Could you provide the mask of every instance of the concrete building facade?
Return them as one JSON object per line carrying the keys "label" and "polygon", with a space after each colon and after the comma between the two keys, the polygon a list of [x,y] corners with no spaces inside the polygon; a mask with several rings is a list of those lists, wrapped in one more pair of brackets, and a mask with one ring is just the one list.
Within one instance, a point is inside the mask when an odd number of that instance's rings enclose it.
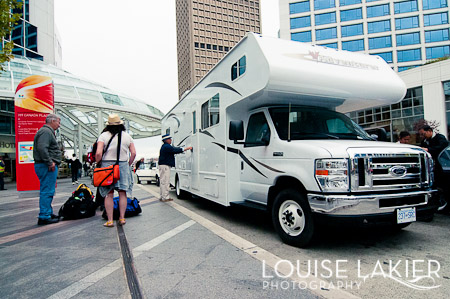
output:
{"label": "concrete building facade", "polygon": [[179,97],[194,86],[247,32],[260,33],[261,29],[260,14],[260,0],[176,0],[176,14],[178,69],[178,81]]}

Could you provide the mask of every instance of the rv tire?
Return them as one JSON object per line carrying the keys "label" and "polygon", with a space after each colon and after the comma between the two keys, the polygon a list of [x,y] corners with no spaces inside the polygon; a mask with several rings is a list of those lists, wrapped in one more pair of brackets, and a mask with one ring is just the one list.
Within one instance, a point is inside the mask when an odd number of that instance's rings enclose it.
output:
{"label": "rv tire", "polygon": [[179,180],[178,176],[176,176],[175,183],[175,188],[176,194],[178,199],[185,199],[189,198],[190,194],[190,193],[181,189],[180,181]]}
{"label": "rv tire", "polygon": [[303,194],[298,190],[289,188],[282,190],[276,195],[272,209],[272,218],[275,229],[284,242],[290,245],[300,247],[306,247],[310,242],[313,236],[314,230],[314,222],[312,212],[304,194]]}

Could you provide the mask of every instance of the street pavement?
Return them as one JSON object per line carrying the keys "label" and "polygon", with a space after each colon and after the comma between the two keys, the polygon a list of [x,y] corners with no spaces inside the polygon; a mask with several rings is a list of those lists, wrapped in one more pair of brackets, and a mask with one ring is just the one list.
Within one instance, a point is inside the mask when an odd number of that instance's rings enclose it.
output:
{"label": "street pavement", "polygon": [[[260,260],[270,257],[273,265],[277,258],[198,215],[174,203],[163,203],[157,200],[155,192],[141,185],[134,185],[133,196],[141,200],[142,214],[128,219],[125,227],[104,228],[100,210],[96,216],[80,220],[62,221],[56,224],[37,226],[39,196],[25,198],[15,190],[17,186],[7,182],[5,191],[0,191],[0,292],[3,298],[287,298],[351,298],[349,294],[320,289],[314,292],[300,287],[295,288],[276,285],[277,279],[271,279],[272,286],[267,289],[265,276],[276,276],[272,267],[263,268]],[[59,179],[53,205],[55,215],[76,188],[69,179]],[[88,178],[82,178],[79,183],[85,183],[96,193]]]}

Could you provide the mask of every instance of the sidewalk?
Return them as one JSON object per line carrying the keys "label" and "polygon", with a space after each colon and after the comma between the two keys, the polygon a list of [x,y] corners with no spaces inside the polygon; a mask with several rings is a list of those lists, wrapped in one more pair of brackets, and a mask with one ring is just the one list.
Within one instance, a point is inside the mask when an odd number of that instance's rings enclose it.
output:
{"label": "sidewalk", "polygon": [[[291,288],[265,289],[261,262],[228,242],[183,213],[173,204],[159,202],[150,189],[140,185],[134,185],[133,196],[140,200],[143,211],[140,216],[129,218],[124,228],[104,228],[100,210],[95,217],[80,220],[66,221],[44,226],[37,226],[38,198],[20,198],[14,184],[8,182],[6,191],[0,191],[0,288],[3,298],[141,298],[196,298],[315,298],[309,291]],[[74,189],[70,179],[59,179],[53,206],[55,215]],[[118,242],[124,239],[132,254],[127,254]],[[80,182],[91,186],[89,178],[82,178]],[[266,274],[274,275],[271,269],[266,269]]]}

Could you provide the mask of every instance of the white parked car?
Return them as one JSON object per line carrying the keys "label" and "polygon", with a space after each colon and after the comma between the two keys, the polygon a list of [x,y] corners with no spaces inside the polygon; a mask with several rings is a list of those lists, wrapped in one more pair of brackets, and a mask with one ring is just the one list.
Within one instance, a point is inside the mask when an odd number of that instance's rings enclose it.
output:
{"label": "white parked car", "polygon": [[145,162],[140,165],[139,169],[136,170],[137,182],[139,184],[143,181],[147,181],[147,183],[150,183],[151,181],[155,182],[155,183],[158,187],[160,183],[159,171],[157,162]]}

